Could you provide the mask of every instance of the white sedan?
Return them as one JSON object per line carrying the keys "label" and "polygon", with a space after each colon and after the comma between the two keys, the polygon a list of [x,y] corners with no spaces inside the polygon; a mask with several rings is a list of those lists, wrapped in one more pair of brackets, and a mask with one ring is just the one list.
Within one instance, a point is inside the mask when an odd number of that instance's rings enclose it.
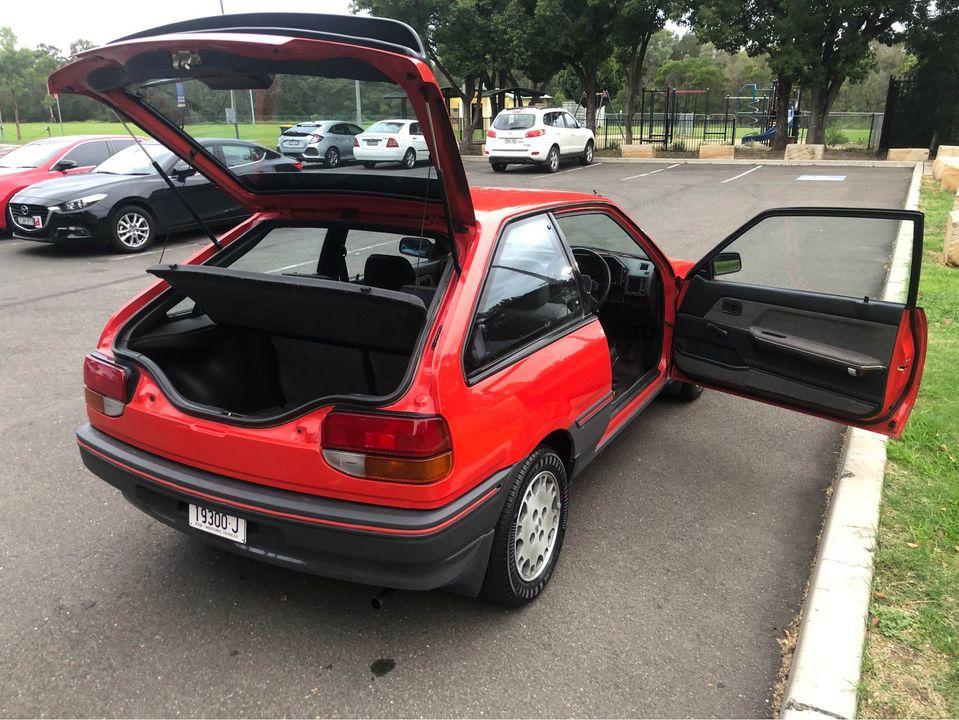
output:
{"label": "white sedan", "polygon": [[421,130],[420,123],[414,120],[391,119],[377,122],[355,137],[353,152],[355,159],[368,168],[373,168],[377,163],[386,162],[399,163],[403,168],[412,169],[418,162],[430,160],[429,150]]}

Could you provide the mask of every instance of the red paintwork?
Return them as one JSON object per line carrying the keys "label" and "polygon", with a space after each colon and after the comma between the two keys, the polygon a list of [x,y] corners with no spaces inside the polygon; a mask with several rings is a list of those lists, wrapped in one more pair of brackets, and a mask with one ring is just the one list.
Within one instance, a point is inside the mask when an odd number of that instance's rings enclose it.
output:
{"label": "red paintwork", "polygon": [[60,150],[46,163],[34,168],[0,168],[0,231],[7,230],[7,205],[11,197],[24,188],[42,181],[62,176],[88,172],[93,169],[93,165],[54,172],[51,168],[66,154],[77,146],[87,141],[117,138],[121,136],[105,135],[91,135],[68,138]]}
{"label": "red paintwork", "polygon": [[[501,228],[511,219],[531,211],[597,208],[610,212],[626,225],[657,267],[663,281],[663,346],[655,382],[608,421],[600,445],[630,420],[676,373],[671,361],[672,334],[684,276],[693,263],[668,259],[611,201],[584,194],[552,191],[476,188],[469,190],[439,89],[429,68],[422,62],[392,53],[315,40],[202,34],[129,42],[90,51],[51,77],[50,91],[74,91],[97,97],[122,110],[183,157],[190,155],[190,142],[151,117],[118,92],[97,93],[86,87],[86,75],[91,69],[114,66],[143,51],[163,49],[190,50],[217,48],[252,57],[315,58],[346,55],[365,58],[406,88],[435,160],[443,171],[454,219],[461,228],[456,235],[461,271],[452,275],[407,392],[383,411],[442,416],[448,424],[453,456],[452,472],[436,483],[416,485],[355,478],[333,469],[323,459],[319,442],[322,422],[332,407],[321,408],[279,425],[265,428],[238,427],[184,414],[167,400],[152,377],[142,370],[122,417],[110,418],[88,407],[89,420],[96,428],[131,445],[184,464],[255,483],[329,497],[386,506],[427,509],[446,505],[495,473],[522,460],[551,433],[564,432],[610,395],[612,376],[606,339],[596,318],[471,387],[466,380],[461,362],[473,310]],[[251,218],[219,238],[224,247],[268,219],[326,222],[349,212],[371,225],[381,221],[418,228],[423,218],[423,203],[349,195],[254,195],[203,154],[191,159],[205,175],[255,212]],[[886,403],[898,427],[889,429],[887,422],[860,425],[891,435],[900,432],[918,388],[918,372],[910,382],[896,378]],[[159,280],[108,320],[97,349],[110,357],[117,333],[131,316],[168,287]],[[917,310],[915,331],[904,323],[897,342],[896,360],[922,364],[926,322]],[[427,212],[426,225],[441,231],[447,226],[439,208]],[[210,245],[184,262],[199,265],[216,251]],[[915,339],[916,358],[909,357]]]}

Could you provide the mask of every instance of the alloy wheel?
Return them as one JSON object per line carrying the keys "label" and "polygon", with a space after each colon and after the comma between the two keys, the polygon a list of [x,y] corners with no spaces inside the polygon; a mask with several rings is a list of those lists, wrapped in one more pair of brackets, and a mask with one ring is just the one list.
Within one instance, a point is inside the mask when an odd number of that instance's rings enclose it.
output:
{"label": "alloy wheel", "polygon": [[548,565],[553,553],[560,524],[562,503],[558,481],[552,472],[545,470],[536,475],[527,487],[516,517],[513,536],[514,561],[517,572],[523,581],[534,582]]}
{"label": "alloy wheel", "polygon": [[331,168],[337,167],[340,159],[338,150],[335,148],[330,148],[326,154],[326,165]]}
{"label": "alloy wheel", "polygon": [[134,212],[129,212],[124,214],[118,219],[116,229],[117,239],[125,246],[129,248],[134,249],[141,247],[149,240],[151,230],[149,221],[144,215]]}

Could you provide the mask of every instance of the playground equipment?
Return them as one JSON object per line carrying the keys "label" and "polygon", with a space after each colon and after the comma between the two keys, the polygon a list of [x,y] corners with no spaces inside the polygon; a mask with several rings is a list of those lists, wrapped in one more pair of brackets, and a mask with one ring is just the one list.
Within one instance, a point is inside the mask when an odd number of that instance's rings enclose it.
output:
{"label": "playground equipment", "polygon": [[[742,143],[769,143],[775,137],[777,121],[777,106],[778,84],[774,82],[770,88],[759,88],[757,83],[746,83],[740,89],[740,95],[726,97],[726,114],[730,113],[732,104],[735,104],[734,113],[738,124],[756,128],[757,132],[745,135],[742,139]],[[798,132],[798,124],[794,122],[799,105],[800,93],[798,87],[790,103],[786,120],[788,133],[796,139]],[[742,95],[743,89],[748,89],[750,94]]]}

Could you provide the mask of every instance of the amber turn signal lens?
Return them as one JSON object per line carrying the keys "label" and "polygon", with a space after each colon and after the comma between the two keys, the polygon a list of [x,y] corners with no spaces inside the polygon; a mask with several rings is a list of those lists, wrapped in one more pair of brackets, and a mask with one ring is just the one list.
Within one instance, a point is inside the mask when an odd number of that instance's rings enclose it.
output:
{"label": "amber turn signal lens", "polygon": [[423,484],[436,481],[446,476],[452,467],[452,452],[447,452],[427,459],[399,458],[331,450],[324,450],[323,456],[331,466],[348,475],[369,479],[416,484]]}

